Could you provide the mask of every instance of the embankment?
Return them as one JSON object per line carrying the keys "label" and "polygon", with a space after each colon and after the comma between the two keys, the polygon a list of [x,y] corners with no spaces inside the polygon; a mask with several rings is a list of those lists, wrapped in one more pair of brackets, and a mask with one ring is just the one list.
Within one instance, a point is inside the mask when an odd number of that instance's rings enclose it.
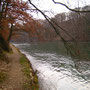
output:
{"label": "embankment", "polygon": [[36,73],[35,74],[32,68],[32,66],[29,61],[26,57],[26,56],[21,53],[15,46],[11,45],[10,45],[12,49],[12,52],[11,53],[7,53],[5,52],[6,55],[8,59],[8,63],[6,62],[7,60],[6,61],[0,60],[0,90],[39,90],[38,81],[38,79]]}

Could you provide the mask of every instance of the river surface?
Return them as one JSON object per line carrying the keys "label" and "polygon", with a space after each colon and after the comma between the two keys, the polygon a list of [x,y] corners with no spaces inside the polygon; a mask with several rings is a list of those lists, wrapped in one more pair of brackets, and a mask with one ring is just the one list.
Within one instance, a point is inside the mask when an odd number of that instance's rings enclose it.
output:
{"label": "river surface", "polygon": [[37,70],[37,73],[39,81],[40,90],[90,90],[90,65],[88,61],[88,64],[86,64],[82,62],[81,61],[81,66],[78,67],[82,67],[79,69],[82,69],[82,73],[77,70],[75,66],[75,62],[68,56],[63,53],[66,52],[63,48],[62,46],[61,50],[59,47],[61,46],[59,44],[53,43],[34,44],[30,44],[26,43],[27,44],[13,44],[17,47],[25,54],[30,61],[32,65],[34,70]]}

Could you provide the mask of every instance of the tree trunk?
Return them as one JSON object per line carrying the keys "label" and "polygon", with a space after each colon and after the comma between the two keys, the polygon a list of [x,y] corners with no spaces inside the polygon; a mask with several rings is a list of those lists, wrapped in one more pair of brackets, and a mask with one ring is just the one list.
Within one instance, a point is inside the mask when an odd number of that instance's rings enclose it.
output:
{"label": "tree trunk", "polygon": [[11,24],[10,33],[9,32],[8,43],[10,40],[12,35],[13,29],[13,24]]}
{"label": "tree trunk", "polygon": [[9,52],[10,51],[9,44],[2,36],[0,33],[0,47],[4,50]]}

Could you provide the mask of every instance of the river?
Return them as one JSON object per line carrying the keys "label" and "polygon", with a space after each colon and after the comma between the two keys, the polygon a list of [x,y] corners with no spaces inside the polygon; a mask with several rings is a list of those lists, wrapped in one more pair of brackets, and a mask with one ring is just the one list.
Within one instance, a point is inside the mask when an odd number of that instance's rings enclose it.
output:
{"label": "river", "polygon": [[[90,90],[90,64],[86,64],[85,66],[85,64],[82,66],[80,67],[84,67],[79,69],[82,69],[82,73],[77,70],[75,66],[75,62],[70,57],[63,53],[65,53],[66,52],[63,46],[61,49],[60,46],[61,48],[60,44],[54,43],[42,43],[36,44],[38,43],[32,44],[25,43],[23,44],[13,44],[17,47],[25,54],[30,61],[34,70],[36,71],[37,69],[37,73],[39,81],[40,90]],[[83,63],[82,61],[81,63]]]}

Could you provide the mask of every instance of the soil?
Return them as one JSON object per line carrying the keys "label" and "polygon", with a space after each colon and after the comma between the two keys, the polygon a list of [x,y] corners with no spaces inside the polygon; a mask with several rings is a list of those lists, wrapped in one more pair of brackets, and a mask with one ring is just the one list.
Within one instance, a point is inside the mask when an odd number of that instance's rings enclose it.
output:
{"label": "soil", "polygon": [[19,61],[21,56],[21,53],[19,52],[18,51],[12,44],[11,46],[13,53],[11,54],[7,54],[9,60],[9,64],[7,64],[6,69],[8,72],[8,77],[6,81],[2,84],[0,86],[0,90],[23,90],[23,82],[24,84],[25,77],[22,71],[22,67]]}

